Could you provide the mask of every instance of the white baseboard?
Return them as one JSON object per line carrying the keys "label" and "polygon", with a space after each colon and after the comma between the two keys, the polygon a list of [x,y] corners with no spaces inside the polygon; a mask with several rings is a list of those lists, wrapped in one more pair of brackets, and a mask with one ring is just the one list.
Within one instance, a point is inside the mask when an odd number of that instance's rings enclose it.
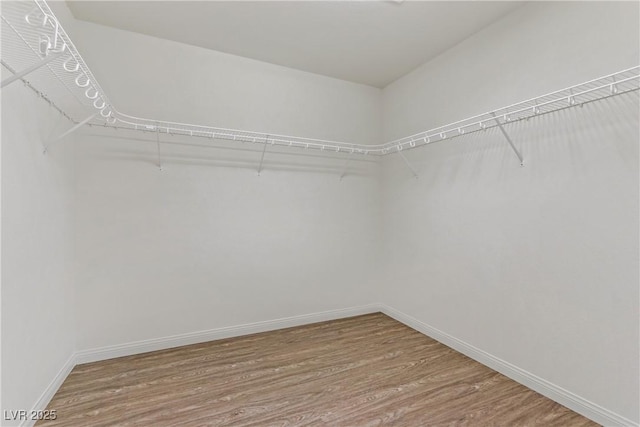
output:
{"label": "white baseboard", "polygon": [[[33,406],[31,413],[34,411],[41,411],[45,410],[47,406],[64,381],[75,366],[76,364],[76,355],[72,354],[52,380]],[[20,427],[32,427],[36,422],[36,420],[25,420],[20,423]]]}
{"label": "white baseboard", "polygon": [[398,321],[418,331],[495,370],[529,388],[604,426],[619,427],[638,427],[639,424],[602,407],[535,375],[439,330],[412,317],[388,306],[381,304],[380,311]]}
{"label": "white baseboard", "polygon": [[[57,391],[74,367],[78,364],[86,363],[170,348],[186,345],[234,337],[320,322],[379,312],[381,307],[378,303],[369,305],[339,309],[248,324],[189,333],[178,335],[123,344],[76,352],[69,358],[33,406],[32,411],[45,410],[47,406]],[[35,420],[26,420],[19,424],[20,427],[31,427],[35,424]]]}
{"label": "white baseboard", "polygon": [[252,323],[189,333],[128,343],[124,344],[80,351],[76,353],[76,363],[81,364],[125,356],[216,340],[246,335],[326,321],[372,313],[380,311],[380,304],[371,304],[369,305],[333,310]]}
{"label": "white baseboard", "polygon": [[[328,311],[215,329],[140,341],[94,349],[80,351],[72,355],[42,394],[34,406],[33,410],[44,410],[55,393],[76,364],[86,363],[198,343],[304,325],[319,322],[333,320],[365,314],[380,312],[450,347],[561,404],[605,426],[620,427],[640,427],[639,424],[602,407],[516,366],[492,355],[395,309],[383,304],[368,305]],[[20,427],[31,427],[35,422],[25,420]]]}

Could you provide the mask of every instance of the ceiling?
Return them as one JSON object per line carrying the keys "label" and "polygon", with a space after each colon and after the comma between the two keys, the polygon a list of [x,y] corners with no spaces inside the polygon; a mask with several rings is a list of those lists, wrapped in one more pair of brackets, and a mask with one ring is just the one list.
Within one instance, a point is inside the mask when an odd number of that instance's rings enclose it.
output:
{"label": "ceiling", "polygon": [[68,1],[68,5],[76,18],[100,24],[202,47],[314,73],[382,88],[520,6],[522,2],[446,1],[243,1]]}

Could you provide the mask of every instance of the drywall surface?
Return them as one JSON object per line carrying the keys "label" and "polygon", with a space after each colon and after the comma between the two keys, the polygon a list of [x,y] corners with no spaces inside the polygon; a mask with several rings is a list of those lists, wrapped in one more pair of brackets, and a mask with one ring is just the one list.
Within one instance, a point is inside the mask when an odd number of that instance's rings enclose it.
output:
{"label": "drywall surface", "polygon": [[[497,129],[469,135],[404,153],[420,175],[416,181],[399,157],[390,156],[383,166],[384,257],[388,262],[386,294],[383,303],[629,420],[638,423],[639,254],[638,249],[638,96],[636,92],[506,126],[506,130],[525,157],[523,168]],[[639,64],[638,3],[546,3],[528,4],[386,88],[383,93],[386,140],[423,130]]]}
{"label": "drywall surface", "polygon": [[[377,302],[373,284],[377,276],[372,271],[379,248],[380,211],[378,163],[353,157],[348,165],[346,154],[283,150],[269,146],[263,156],[263,146],[249,143],[220,149],[211,140],[90,128],[78,135],[77,192],[77,246],[78,350],[84,350],[342,308]],[[307,136],[373,142],[380,138],[380,90],[136,34],[78,22],[76,38],[91,48],[86,60],[99,72],[116,105],[121,103],[140,115]],[[160,159],[156,138],[160,137]]]}
{"label": "drywall surface", "polygon": [[386,141],[423,131],[554,91],[638,65],[638,2],[561,2],[527,4],[402,78],[383,89],[383,134]]}
{"label": "drywall surface", "polygon": [[381,93],[379,89],[188,45],[80,21],[73,21],[78,47],[115,106],[127,114],[148,118],[254,131],[368,144],[379,143],[381,135]]}
{"label": "drywall surface", "polygon": [[[70,137],[60,141],[44,156],[43,144],[49,139],[63,132],[71,124],[21,82],[15,82],[2,89],[2,236],[1,240],[2,250],[2,418],[0,424],[4,426],[16,425],[21,421],[5,419],[6,411],[31,410],[74,352],[75,317],[73,280],[74,272],[74,224],[73,141]],[[3,68],[3,78],[11,75]]]}
{"label": "drywall surface", "polygon": [[[162,144],[163,171],[156,166],[156,144],[96,136],[79,136],[81,146],[78,165],[77,282],[79,345],[80,350],[325,311],[375,302],[371,270],[379,243],[376,231],[379,203],[375,169],[339,180],[340,170],[321,166],[310,170],[290,170],[282,166],[282,156],[266,152],[261,177],[256,173],[261,151],[230,153],[174,144]],[[341,166],[344,161],[326,159],[321,162]]]}

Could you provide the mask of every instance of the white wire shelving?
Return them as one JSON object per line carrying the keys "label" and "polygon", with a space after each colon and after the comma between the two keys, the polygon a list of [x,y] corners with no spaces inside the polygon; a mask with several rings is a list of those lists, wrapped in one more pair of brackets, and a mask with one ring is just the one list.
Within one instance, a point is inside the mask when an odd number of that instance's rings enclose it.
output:
{"label": "white wire shelving", "polygon": [[498,126],[522,164],[523,159],[502,125],[640,89],[640,66],[634,67],[452,123],[382,144],[368,145],[234,129],[147,119],[124,114],[113,105],[54,14],[44,0],[6,2],[2,4],[1,18],[2,30],[2,65],[14,75],[2,81],[2,87],[16,80],[21,80],[73,122],[73,126],[65,135],[86,124],[114,128],[239,142],[283,146],[306,149],[373,156],[381,156],[398,153],[406,160],[400,152]]}

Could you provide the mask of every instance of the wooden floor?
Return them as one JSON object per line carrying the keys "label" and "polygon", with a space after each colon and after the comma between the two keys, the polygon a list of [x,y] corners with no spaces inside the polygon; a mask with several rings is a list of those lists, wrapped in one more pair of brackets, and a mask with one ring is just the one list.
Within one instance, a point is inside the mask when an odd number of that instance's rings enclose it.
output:
{"label": "wooden floor", "polygon": [[351,318],[137,355],[76,366],[52,400],[48,409],[57,411],[58,417],[56,421],[38,422],[38,426],[319,426],[371,426],[382,425],[405,426],[595,426],[593,422],[486,367],[382,314],[373,314]]}

